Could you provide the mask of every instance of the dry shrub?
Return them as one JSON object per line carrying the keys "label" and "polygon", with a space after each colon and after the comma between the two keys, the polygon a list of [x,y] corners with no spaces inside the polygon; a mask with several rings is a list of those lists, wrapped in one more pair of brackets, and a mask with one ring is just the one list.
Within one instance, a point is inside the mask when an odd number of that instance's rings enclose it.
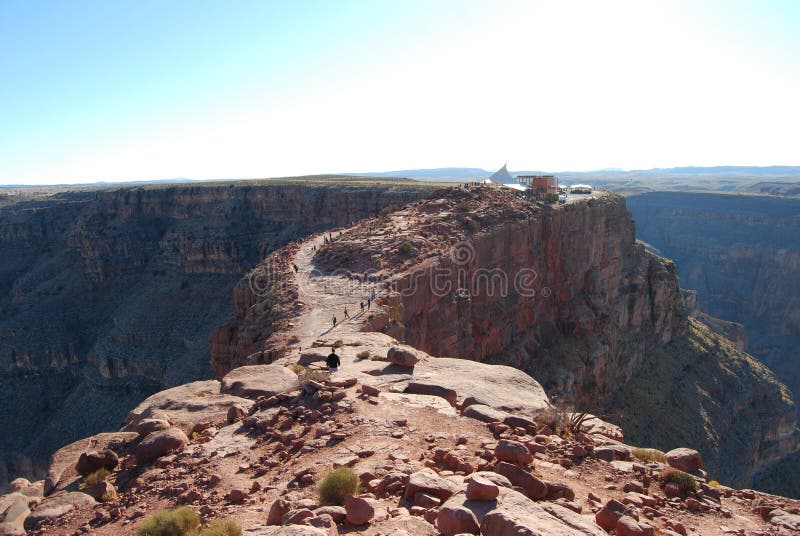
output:
{"label": "dry shrub", "polygon": [[323,503],[343,504],[345,496],[357,494],[359,481],[354,472],[348,467],[340,467],[327,474],[319,484],[319,494]]}

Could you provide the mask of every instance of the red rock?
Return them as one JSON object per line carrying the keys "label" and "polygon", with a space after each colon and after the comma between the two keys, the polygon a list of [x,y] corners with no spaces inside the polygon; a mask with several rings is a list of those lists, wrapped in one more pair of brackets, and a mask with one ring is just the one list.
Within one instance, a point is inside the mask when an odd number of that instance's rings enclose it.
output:
{"label": "red rock", "polygon": [[465,507],[461,501],[455,500],[459,497],[463,498],[463,494],[452,498],[439,508],[436,519],[435,525],[439,532],[445,536],[454,536],[458,534],[477,534],[481,531],[477,516],[469,508]]}
{"label": "red rock", "polygon": [[82,453],[79,458],[75,468],[79,475],[86,476],[102,468],[112,471],[116,468],[119,462],[118,454],[110,449],[103,449],[101,450],[93,450]]}
{"label": "red rock", "polygon": [[655,529],[648,525],[638,522],[630,516],[623,516],[617,521],[616,528],[616,536],[653,536],[655,533]]}
{"label": "red rock", "polygon": [[595,519],[598,525],[609,532],[616,527],[616,525],[620,518],[627,514],[630,509],[623,504],[611,498],[596,514]]}
{"label": "red rock", "polygon": [[531,463],[533,457],[527,447],[522,443],[505,439],[501,439],[497,444],[495,448],[494,455],[499,461],[513,463],[525,466]]}
{"label": "red rock", "polygon": [[247,492],[241,489],[236,488],[230,491],[227,496],[228,501],[234,504],[241,504],[245,501],[248,496]]}
{"label": "red rock", "polygon": [[314,516],[313,512],[307,508],[299,508],[287,511],[282,518],[281,523],[283,525],[291,525],[304,524],[304,521],[309,518]]}
{"label": "red rock", "polygon": [[404,496],[409,501],[417,492],[422,491],[435,496],[442,500],[447,500],[457,489],[456,485],[450,481],[441,477],[431,469],[426,468],[409,475]]}
{"label": "red rock", "polygon": [[575,499],[575,494],[571,487],[563,483],[558,483],[547,481],[545,481],[548,491],[546,498],[548,500],[564,499],[571,501]]}
{"label": "red rock", "polygon": [[497,498],[499,494],[499,489],[496,484],[486,479],[479,476],[471,476],[466,480],[467,486],[466,491],[466,495],[469,500],[491,501]]}
{"label": "red rock", "polygon": [[505,462],[498,462],[495,467],[495,472],[507,478],[514,486],[518,486],[525,490],[526,495],[533,500],[539,500],[545,498],[548,492],[548,487],[544,482],[521,467]]}
{"label": "red rock", "polygon": [[410,347],[393,346],[388,350],[387,357],[388,361],[396,365],[406,367],[413,367],[416,363],[420,361],[420,353]]}
{"label": "red rock", "polygon": [[442,501],[437,497],[428,493],[423,492],[419,491],[414,495],[412,504],[415,506],[419,506],[426,509],[438,507],[442,504]]}
{"label": "red rock", "polygon": [[234,404],[228,409],[227,414],[227,423],[233,423],[242,420],[247,414],[247,409],[242,405],[238,404]]}
{"label": "red rock", "polygon": [[689,473],[699,470],[702,466],[702,460],[698,451],[686,448],[677,448],[666,453],[667,462],[670,466]]}
{"label": "red rock", "polygon": [[274,501],[271,506],[267,518],[267,525],[280,525],[283,517],[289,510],[290,507],[288,501],[279,498]]}
{"label": "red rock", "polygon": [[642,494],[645,493],[644,487],[642,483],[638,481],[632,481],[625,484],[623,488],[623,492],[634,492]]}
{"label": "red rock", "polygon": [[346,518],[348,522],[354,525],[362,525],[367,523],[372,520],[375,514],[375,509],[372,504],[365,499],[350,495],[345,496],[345,502],[344,506],[346,513]]}
{"label": "red rock", "polygon": [[134,450],[134,454],[139,463],[146,463],[168,454],[181,451],[189,444],[189,440],[183,431],[177,428],[171,428],[169,429],[156,432],[146,436]]}
{"label": "red rock", "polygon": [[101,481],[85,488],[83,492],[91,496],[98,501],[105,501],[111,498],[116,497],[117,493],[116,489],[109,481]]}

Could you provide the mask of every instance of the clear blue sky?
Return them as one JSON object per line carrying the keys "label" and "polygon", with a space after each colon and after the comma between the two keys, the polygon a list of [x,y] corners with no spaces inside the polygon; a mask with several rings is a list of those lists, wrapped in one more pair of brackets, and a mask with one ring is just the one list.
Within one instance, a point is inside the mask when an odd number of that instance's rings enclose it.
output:
{"label": "clear blue sky", "polygon": [[507,160],[511,169],[645,168],[684,165],[800,165],[800,1],[484,1],[177,1],[66,1],[0,0],[0,184],[73,182],[181,177],[224,178],[454,166],[496,168]]}

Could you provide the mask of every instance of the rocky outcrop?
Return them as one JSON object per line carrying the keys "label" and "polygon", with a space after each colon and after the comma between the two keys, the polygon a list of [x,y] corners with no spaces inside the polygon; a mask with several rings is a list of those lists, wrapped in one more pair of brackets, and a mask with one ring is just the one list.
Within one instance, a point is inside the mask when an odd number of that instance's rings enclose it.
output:
{"label": "rocky outcrop", "polygon": [[271,251],[307,234],[348,224],[378,213],[386,207],[424,198],[431,188],[402,181],[376,181],[319,178],[312,180],[128,188],[60,193],[41,198],[20,196],[3,198],[0,214],[0,381],[3,397],[0,420],[0,483],[16,474],[42,474],[42,464],[56,446],[102,430],[118,428],[127,411],[152,393],[181,383],[211,376],[208,334],[228,317],[231,291],[242,275]]}

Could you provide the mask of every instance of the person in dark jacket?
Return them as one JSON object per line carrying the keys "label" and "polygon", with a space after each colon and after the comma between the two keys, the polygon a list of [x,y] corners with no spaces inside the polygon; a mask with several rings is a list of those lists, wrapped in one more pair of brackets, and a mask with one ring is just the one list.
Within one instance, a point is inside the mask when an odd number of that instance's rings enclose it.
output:
{"label": "person in dark jacket", "polygon": [[327,366],[330,372],[335,372],[339,370],[340,364],[340,360],[339,356],[335,352],[335,348],[332,348],[331,353],[327,356],[326,361]]}

